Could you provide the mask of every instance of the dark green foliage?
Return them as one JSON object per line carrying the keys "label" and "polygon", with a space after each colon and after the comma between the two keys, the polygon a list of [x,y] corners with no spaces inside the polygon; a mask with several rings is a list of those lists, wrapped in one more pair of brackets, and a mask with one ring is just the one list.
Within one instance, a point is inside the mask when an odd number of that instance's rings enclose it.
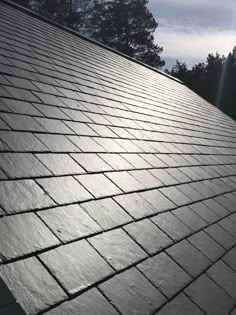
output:
{"label": "dark green foliage", "polygon": [[93,38],[127,55],[135,58],[153,67],[159,67],[164,65],[164,61],[161,61],[160,56],[163,49],[154,43],[154,32],[157,28],[158,24],[152,14],[147,8],[148,0],[109,0],[111,1],[100,0],[15,0],[15,2],[21,2],[21,4],[30,7],[35,11],[59,23],[76,30]]}
{"label": "dark green foliage", "polygon": [[183,81],[185,84],[201,96],[219,108],[236,120],[236,45],[232,52],[227,57],[221,56],[217,53],[216,55],[210,54],[208,55],[206,63],[200,63],[195,65],[190,69],[188,69],[185,63],[182,63],[177,60],[175,65],[171,71],[166,70],[167,73],[172,75]]}

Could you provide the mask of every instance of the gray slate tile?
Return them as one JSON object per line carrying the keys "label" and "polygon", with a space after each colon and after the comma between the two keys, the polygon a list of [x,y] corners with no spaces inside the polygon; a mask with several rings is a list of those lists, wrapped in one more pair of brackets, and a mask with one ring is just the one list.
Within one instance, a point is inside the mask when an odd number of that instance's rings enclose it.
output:
{"label": "gray slate tile", "polygon": [[138,269],[162,292],[169,298],[170,298],[183,288],[186,285],[191,281],[191,277],[181,268],[165,253],[161,253],[145,261],[138,265]]}
{"label": "gray slate tile", "polygon": [[217,224],[213,224],[205,229],[204,231],[210,236],[217,242],[226,249],[229,249],[236,244],[236,242],[235,238],[225,231],[221,226]]}
{"label": "gray slate tile", "polygon": [[[93,199],[92,195],[81,185],[71,176],[66,176],[62,177],[59,177],[39,179],[37,181],[55,202],[59,204],[64,204],[68,203],[79,202],[91,199]],[[57,189],[54,188],[57,187]]]}
{"label": "gray slate tile", "polygon": [[140,193],[141,196],[152,205],[155,210],[154,213],[155,213],[166,211],[175,208],[175,204],[172,201],[165,197],[165,195],[160,192],[160,190],[155,189],[153,190],[147,191]]}
{"label": "gray slate tile", "polygon": [[69,294],[74,294],[102,280],[113,273],[112,269],[106,262],[93,248],[93,247],[84,240],[79,241],[71,243],[67,245],[62,246],[50,251],[44,253],[39,256],[40,258],[49,269],[53,275],[61,284]]}
{"label": "gray slate tile", "polygon": [[130,222],[132,219],[113,199],[109,198],[99,200],[86,202],[81,204],[81,207],[86,210],[89,215],[105,230],[120,226]]}
{"label": "gray slate tile", "polygon": [[207,225],[206,221],[205,221],[193,211],[192,211],[190,207],[186,206],[185,207],[181,207],[171,212],[175,215],[183,222],[192,230],[195,231],[200,229],[206,226]]}
{"label": "gray slate tile", "polygon": [[111,166],[109,165],[102,159],[96,154],[90,153],[80,153],[76,154],[73,154],[71,155],[77,162],[79,164],[88,172],[98,172],[111,171],[113,170]]}
{"label": "gray slate tile", "polygon": [[[14,295],[26,312],[28,314],[36,314],[44,310],[53,305],[62,301],[67,298],[66,294],[64,292],[55,280],[37,259],[38,258],[33,257],[2,266],[0,266],[0,274]],[[19,313],[13,313],[14,315]]]}
{"label": "gray slate tile", "polygon": [[63,242],[73,241],[74,240],[85,237],[98,232],[102,230],[102,228],[83,210],[80,206],[76,204],[77,205],[71,205],[63,207],[59,207],[50,209],[43,211],[38,212],[38,214],[41,218],[55,235]]}
{"label": "gray slate tile", "polygon": [[20,180],[16,181],[0,181],[0,204],[4,210],[8,213],[15,213],[34,209],[38,209],[55,205],[55,204],[51,198],[45,194],[43,190],[32,180]]}
{"label": "gray slate tile", "polygon": [[116,172],[106,173],[106,176],[113,182],[122,190],[126,193],[141,190],[145,188],[144,185],[137,180],[126,171],[121,171],[123,172]]}
{"label": "gray slate tile", "polygon": [[222,260],[236,272],[236,249],[235,247],[231,249],[222,259]]}
{"label": "gray slate tile", "polygon": [[161,188],[160,191],[162,193],[174,203],[178,206],[183,206],[192,202],[191,199],[190,199],[186,196],[176,187],[172,186],[172,187],[165,188]]}
{"label": "gray slate tile", "polygon": [[122,273],[117,275],[111,279],[100,285],[100,289],[103,291],[106,296],[119,310],[122,314],[127,315],[136,315],[151,314],[158,308],[166,301],[165,297],[135,268],[132,268]]}
{"label": "gray slate tile", "polygon": [[232,299],[218,286],[208,277],[206,275],[202,275],[196,280],[185,290],[186,294],[190,297],[193,302],[195,303],[209,315],[224,315],[228,314],[232,307],[234,303]]}
{"label": "gray slate tile", "polygon": [[26,213],[28,214],[23,214],[11,216],[6,216],[0,219],[0,223],[1,227],[0,232],[0,237],[1,241],[0,246],[0,262],[2,256],[4,260],[8,260],[36,252],[59,244],[59,241],[34,213]]}
{"label": "gray slate tile", "polygon": [[154,170],[150,170],[151,174],[153,175],[160,181],[165,185],[169,186],[170,185],[174,185],[178,184],[178,181],[167,172],[166,170],[162,169],[152,169]]}
{"label": "gray slate tile", "polygon": [[211,210],[202,202],[199,202],[189,205],[189,208],[192,210],[205,221],[209,224],[210,224],[218,220],[219,218],[216,213]]}
{"label": "gray slate tile", "polygon": [[109,154],[99,154],[100,157],[115,170],[119,171],[120,170],[130,170],[135,168],[126,160],[119,154],[114,154],[116,153],[111,154],[107,153]]}
{"label": "gray slate tile", "polygon": [[148,255],[121,229],[117,229],[115,230],[109,231],[99,235],[89,238],[89,241],[94,248],[111,264],[113,268],[117,270],[121,270],[141,260]]}
{"label": "gray slate tile", "polygon": [[149,189],[156,188],[163,186],[163,184],[155,177],[149,172],[146,170],[133,170],[135,171],[130,171],[129,174],[131,175],[142,184],[145,188],[145,189]]}

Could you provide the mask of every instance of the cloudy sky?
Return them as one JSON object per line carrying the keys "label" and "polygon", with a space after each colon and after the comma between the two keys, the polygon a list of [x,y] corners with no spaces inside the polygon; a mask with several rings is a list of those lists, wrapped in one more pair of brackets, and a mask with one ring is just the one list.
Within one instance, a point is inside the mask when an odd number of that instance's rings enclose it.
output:
{"label": "cloudy sky", "polygon": [[205,60],[209,52],[215,53],[217,51],[221,54],[228,54],[236,44],[236,0],[149,0],[149,7],[159,24],[155,34],[155,40],[164,50],[161,57],[166,61],[166,66],[170,67],[174,64],[176,59],[186,62],[188,66]]}

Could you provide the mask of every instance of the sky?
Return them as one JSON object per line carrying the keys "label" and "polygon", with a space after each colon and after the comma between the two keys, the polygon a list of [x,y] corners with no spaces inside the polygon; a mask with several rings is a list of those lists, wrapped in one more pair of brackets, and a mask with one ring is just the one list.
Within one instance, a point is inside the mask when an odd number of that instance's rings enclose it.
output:
{"label": "sky", "polygon": [[156,19],[159,25],[155,33],[155,41],[158,45],[163,47],[162,59],[166,60],[166,67],[171,68],[176,59],[187,64],[190,67],[196,63],[205,61],[208,53],[218,53],[226,55],[231,51],[236,44],[236,0],[149,0],[149,8]]}

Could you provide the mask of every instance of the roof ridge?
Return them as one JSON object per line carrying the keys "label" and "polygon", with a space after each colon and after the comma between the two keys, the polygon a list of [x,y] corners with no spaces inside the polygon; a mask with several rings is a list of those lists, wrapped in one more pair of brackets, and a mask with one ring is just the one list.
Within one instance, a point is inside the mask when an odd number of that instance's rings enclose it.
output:
{"label": "roof ridge", "polygon": [[179,83],[185,85],[182,81],[166,73],[144,63],[136,59],[116,50],[85,35],[80,34],[79,32],[58,23],[48,18],[22,6],[16,3],[9,0],[0,0],[0,2],[2,2],[11,6],[25,13],[41,20],[45,22],[61,29],[68,32],[73,35],[78,37],[84,40],[92,43],[103,48],[121,56],[129,60],[139,64],[166,77]]}

